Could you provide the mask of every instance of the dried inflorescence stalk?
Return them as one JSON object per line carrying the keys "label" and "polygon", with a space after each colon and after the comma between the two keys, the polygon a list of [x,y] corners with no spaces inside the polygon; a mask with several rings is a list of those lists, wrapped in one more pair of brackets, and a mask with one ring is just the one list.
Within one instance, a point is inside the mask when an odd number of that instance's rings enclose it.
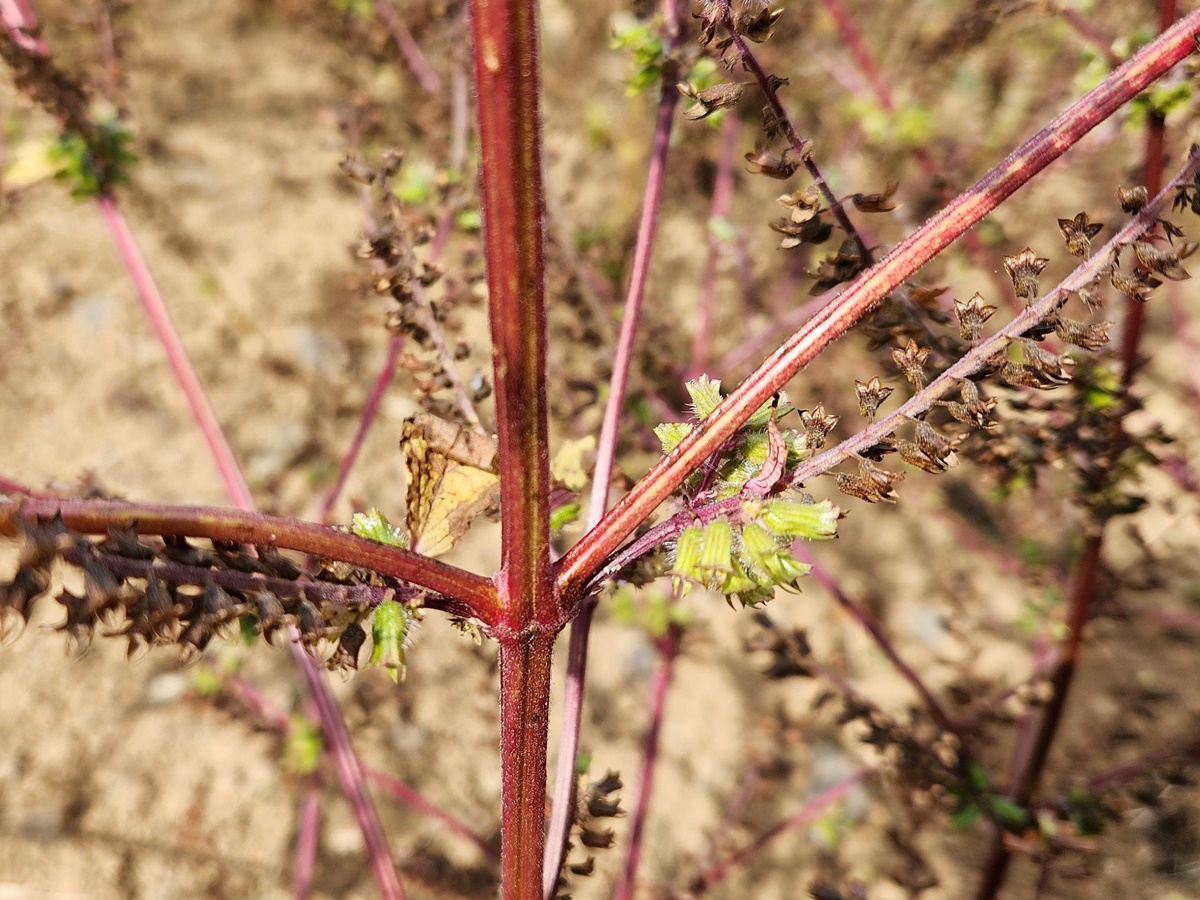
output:
{"label": "dried inflorescence stalk", "polygon": [[39,599],[54,590],[56,565],[62,565],[82,575],[82,593],[60,586],[55,597],[67,616],[55,629],[68,635],[71,650],[86,650],[99,626],[101,635],[125,637],[131,658],[152,646],[176,645],[192,660],[216,637],[238,630],[276,642],[290,625],[297,627],[305,644],[315,651],[322,643],[334,648],[326,663],[332,668],[356,668],[365,637],[363,624],[380,604],[399,598],[413,605],[420,601],[412,587],[350,566],[323,565],[312,579],[306,578],[297,563],[268,547],[250,547],[214,542],[210,550],[178,537],[151,542],[138,536],[136,528],[110,528],[106,537],[95,541],[68,529],[61,518],[31,520],[18,516],[15,520],[20,532],[17,570],[8,582],[0,585],[0,636],[20,632]]}

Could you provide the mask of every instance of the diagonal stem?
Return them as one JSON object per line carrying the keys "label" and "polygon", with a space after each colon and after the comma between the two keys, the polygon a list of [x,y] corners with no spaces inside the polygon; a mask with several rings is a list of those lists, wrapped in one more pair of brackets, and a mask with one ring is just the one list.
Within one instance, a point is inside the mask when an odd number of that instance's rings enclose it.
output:
{"label": "diagonal stem", "polygon": [[600,523],[562,558],[556,578],[561,592],[569,597],[577,594],[613,551],[759,408],[830,343],[848,331],[895,288],[1141,90],[1194,50],[1193,34],[1200,28],[1200,9],[1181,20],[1029,140],[850,285],[835,301],[819,312],[751,375],[695,430],[646,474]]}

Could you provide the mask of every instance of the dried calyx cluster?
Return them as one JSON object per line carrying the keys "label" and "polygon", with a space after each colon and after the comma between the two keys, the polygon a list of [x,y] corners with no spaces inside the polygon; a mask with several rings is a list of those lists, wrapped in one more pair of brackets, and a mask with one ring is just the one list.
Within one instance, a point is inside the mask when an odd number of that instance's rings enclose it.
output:
{"label": "dried calyx cluster", "polygon": [[[30,521],[18,515],[15,520],[20,530],[17,570],[9,582],[0,586],[0,634],[6,637],[22,630],[39,599],[54,591],[67,616],[55,629],[66,634],[73,649],[83,651],[96,633],[126,638],[130,657],[157,645],[178,645],[188,659],[196,659],[214,637],[236,635],[282,640],[289,625],[297,628],[304,643],[333,669],[356,669],[367,634],[363,624],[378,609],[414,604],[418,599],[412,587],[345,564],[323,564],[310,578],[292,561],[270,548],[213,542],[209,549],[179,537],[151,541],[138,535],[136,528],[110,528],[106,537],[96,540],[70,530],[60,518]],[[381,633],[382,620],[374,623],[375,654],[385,666],[402,669],[405,620],[397,624],[402,633]]]}
{"label": "dried calyx cluster", "polygon": [[[961,826],[985,817],[1013,835],[1020,835],[1036,821],[1055,850],[1078,849],[1077,843],[1086,836],[1097,833],[1111,817],[1111,809],[1097,791],[1076,789],[1065,795],[1049,796],[1029,809],[1012,802],[999,785],[993,785],[971,749],[989,743],[988,728],[998,723],[1010,723],[1046,702],[1051,686],[1043,678],[1024,683],[1000,702],[979,696],[977,711],[953,721],[934,721],[922,711],[913,710],[904,721],[882,709],[813,657],[804,629],[783,629],[760,612],[754,616],[760,630],[746,641],[746,650],[770,655],[764,674],[773,680],[820,677],[832,686],[815,697],[812,710],[832,710],[834,726],[852,729],[861,742],[875,748],[888,773],[891,786],[906,797],[906,808],[918,810],[940,809]],[[979,687],[965,688],[964,703],[974,699]],[[918,830],[928,817],[918,815],[912,826]]]}
{"label": "dried calyx cluster", "polygon": [[[1097,516],[1125,512],[1137,503],[1122,494],[1121,480],[1130,473],[1121,456],[1139,447],[1119,429],[1131,403],[1113,371],[1084,353],[1104,347],[1112,322],[1085,323],[1068,317],[1063,310],[1071,294],[1062,292],[1017,335],[984,337],[984,326],[997,310],[979,294],[953,303],[958,334],[939,333],[948,316],[923,316],[923,305],[903,305],[905,311],[867,329],[873,344],[887,331],[905,342],[891,348],[889,372],[904,377],[919,408],[880,418],[880,409],[895,391],[878,376],[854,382],[858,410],[867,423],[855,451],[826,451],[819,466],[809,466],[840,419],[819,403],[807,410],[793,410],[784,396],[763,407],[679,493],[685,509],[675,516],[669,568],[678,588],[701,585],[752,606],[767,601],[778,587],[793,588],[809,568],[797,562],[789,549],[796,539],[827,539],[836,533],[837,508],[798,491],[800,481],[830,473],[840,492],[869,503],[894,502],[905,473],[882,464],[893,453],[908,466],[936,475],[955,465],[961,451],[994,472],[1005,486],[1032,482],[1047,464],[1067,460],[1082,479],[1082,501]],[[1162,278],[1188,278],[1181,262],[1197,245],[1181,241],[1183,231],[1169,221],[1157,220],[1156,231],[1108,251],[1098,268],[1103,273],[1074,291],[1090,311],[1103,305],[1104,281],[1140,300]],[[1039,277],[1049,261],[1028,249],[1003,259],[1017,298],[1033,307],[1040,297]],[[1101,227],[1082,213],[1058,223],[1070,255],[1086,258]],[[703,378],[689,384],[697,421],[703,421],[721,401],[720,383]],[[665,453],[670,451],[696,426],[676,422],[656,429]],[[950,367],[973,352],[978,358],[960,377],[950,379],[929,370],[936,359]],[[1134,215],[1146,202],[1144,189],[1121,190],[1121,204]],[[1200,206],[1196,182],[1180,187],[1175,208]],[[999,400],[983,392],[985,381],[1008,393],[1002,424],[997,415]],[[1043,392],[1070,385],[1071,392],[1055,404],[1025,389]],[[831,471],[847,456],[855,462],[855,471]],[[786,417],[795,411],[801,427],[785,428]],[[915,333],[927,335],[925,346],[909,335]],[[924,292],[932,298],[945,292],[937,289]]]}
{"label": "dried calyx cluster", "polygon": [[[480,273],[462,276],[466,281],[447,280],[443,269],[435,261],[453,223],[447,218],[435,226],[431,218],[402,204],[398,195],[405,193],[396,183],[404,159],[400,151],[384,151],[377,167],[371,167],[351,156],[342,163],[343,173],[363,185],[376,188],[380,223],[369,229],[357,251],[358,257],[372,262],[371,290],[394,301],[386,320],[388,330],[407,339],[408,345],[399,358],[399,366],[413,378],[415,392],[423,408],[445,418],[456,419],[464,402],[454,394],[466,391],[471,404],[480,402],[491,394],[491,381],[478,370],[468,386],[462,384],[454,367],[471,357],[475,344],[462,336],[461,308],[480,303],[473,286],[482,285]],[[433,243],[437,246],[423,258],[417,250]],[[467,261],[462,272],[478,268]]]}
{"label": "dried calyx cluster", "polygon": [[576,839],[586,855],[580,861],[568,861],[558,883],[558,900],[570,900],[568,876],[589,877],[595,872],[595,857],[591,851],[608,850],[616,844],[616,834],[605,824],[613,819],[623,817],[626,811],[621,807],[618,793],[624,785],[619,774],[609,771],[600,779],[583,783],[580,789],[574,817],[574,833],[567,846],[568,852],[574,849]]}

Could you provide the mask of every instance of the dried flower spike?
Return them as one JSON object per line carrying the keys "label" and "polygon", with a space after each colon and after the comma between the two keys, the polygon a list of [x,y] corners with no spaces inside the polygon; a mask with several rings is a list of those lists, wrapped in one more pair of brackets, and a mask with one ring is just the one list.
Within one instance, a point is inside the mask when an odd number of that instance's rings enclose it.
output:
{"label": "dried flower spike", "polygon": [[1048,263],[1048,259],[1038,257],[1028,246],[1018,255],[1004,257],[1004,267],[1012,280],[1018,297],[1028,300],[1036,299],[1038,292],[1038,277]]}
{"label": "dried flower spike", "polygon": [[982,325],[995,313],[997,308],[986,303],[977,291],[968,301],[964,302],[956,299],[954,303],[955,314],[959,320],[960,334],[963,340],[971,342],[977,341],[981,334]]}
{"label": "dried flower spike", "polygon": [[1123,211],[1131,216],[1137,213],[1149,202],[1148,189],[1144,186],[1139,186],[1121,187],[1117,189],[1116,196]]}
{"label": "dried flower spike", "polygon": [[1080,212],[1072,219],[1058,219],[1058,226],[1067,246],[1068,252],[1077,257],[1085,258],[1090,254],[1091,239],[1097,235],[1103,228],[1103,223],[1089,223],[1086,213]]}

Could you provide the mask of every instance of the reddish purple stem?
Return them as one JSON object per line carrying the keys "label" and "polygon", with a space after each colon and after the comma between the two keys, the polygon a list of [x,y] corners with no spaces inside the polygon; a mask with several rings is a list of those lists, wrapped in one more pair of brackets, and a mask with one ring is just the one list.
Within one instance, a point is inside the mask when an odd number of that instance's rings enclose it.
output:
{"label": "reddish purple stem", "polygon": [[632,900],[651,797],[667,697],[674,671],[674,665],[679,653],[684,631],[681,626],[672,623],[663,637],[656,642],[659,655],[658,663],[651,686],[650,721],[643,743],[642,765],[637,796],[633,806],[626,860],[613,895],[618,900]]}

